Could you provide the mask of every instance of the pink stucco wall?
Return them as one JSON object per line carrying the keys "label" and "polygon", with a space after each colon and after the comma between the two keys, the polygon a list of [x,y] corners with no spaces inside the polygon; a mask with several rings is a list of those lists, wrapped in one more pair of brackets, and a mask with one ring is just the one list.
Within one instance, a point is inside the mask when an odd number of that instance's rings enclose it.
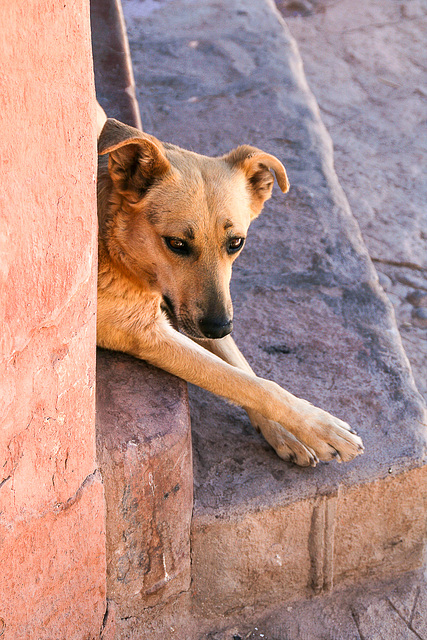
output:
{"label": "pink stucco wall", "polygon": [[61,640],[98,638],[105,609],[105,557],[103,491],[95,459],[94,406],[95,361],[96,241],[95,173],[96,169],[95,108],[90,41],[89,0],[0,0],[0,129],[1,133],[0,196],[0,615],[0,638],[8,640],[26,638]]}

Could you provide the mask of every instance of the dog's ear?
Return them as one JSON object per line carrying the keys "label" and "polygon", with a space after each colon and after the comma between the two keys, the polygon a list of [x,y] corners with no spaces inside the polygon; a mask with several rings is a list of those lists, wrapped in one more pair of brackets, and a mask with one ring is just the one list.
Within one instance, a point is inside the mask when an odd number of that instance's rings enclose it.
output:
{"label": "dog's ear", "polygon": [[105,123],[98,140],[98,151],[99,155],[109,154],[108,169],[112,180],[117,190],[131,199],[140,199],[147,190],[153,183],[155,179],[165,174],[170,168],[170,163],[166,157],[162,143],[152,136],[120,122],[109,118]]}
{"label": "dog's ear", "polygon": [[288,192],[290,186],[284,166],[276,157],[251,146],[243,145],[230,152],[223,158],[233,167],[242,170],[246,176],[251,194],[251,206],[253,213],[252,219],[259,215],[266,200],[270,199],[274,181],[274,177],[270,170],[273,170],[280,188],[284,193]]}

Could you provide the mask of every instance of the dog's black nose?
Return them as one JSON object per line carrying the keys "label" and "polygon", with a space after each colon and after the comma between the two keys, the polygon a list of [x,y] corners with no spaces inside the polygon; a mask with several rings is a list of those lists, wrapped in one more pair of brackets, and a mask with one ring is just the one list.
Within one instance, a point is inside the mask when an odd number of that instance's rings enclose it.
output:
{"label": "dog's black nose", "polygon": [[233,322],[231,319],[217,318],[202,318],[199,322],[199,327],[204,336],[211,339],[218,339],[223,337],[231,333],[233,326]]}

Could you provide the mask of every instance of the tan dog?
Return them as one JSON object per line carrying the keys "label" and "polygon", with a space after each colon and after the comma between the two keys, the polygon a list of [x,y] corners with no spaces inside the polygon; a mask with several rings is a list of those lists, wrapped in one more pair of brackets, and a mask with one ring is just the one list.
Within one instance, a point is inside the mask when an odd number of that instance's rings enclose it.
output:
{"label": "tan dog", "polygon": [[349,461],[363,451],[362,441],[346,423],[294,396],[274,383],[256,376],[229,335],[232,329],[232,305],[229,290],[232,264],[243,247],[250,222],[258,216],[271,193],[274,181],[273,170],[281,190],[287,193],[289,185],[284,167],[277,158],[252,147],[242,146],[219,158],[210,158],[163,143],[151,136],[112,119],[107,119],[99,138],[100,156],[98,186],[99,230],[98,343],[101,347],[127,352],[225,398],[245,408],[255,428],[261,432],[280,457],[303,466],[314,465],[319,460]]}

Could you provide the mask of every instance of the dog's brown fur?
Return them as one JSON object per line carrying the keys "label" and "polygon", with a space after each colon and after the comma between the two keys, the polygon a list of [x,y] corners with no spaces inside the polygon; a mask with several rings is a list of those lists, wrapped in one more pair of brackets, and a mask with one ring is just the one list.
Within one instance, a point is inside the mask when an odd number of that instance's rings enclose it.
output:
{"label": "dog's brown fur", "polygon": [[350,460],[363,451],[361,439],[344,422],[292,395],[273,382],[259,378],[255,375],[229,335],[232,325],[232,307],[229,289],[232,266],[251,222],[261,211],[272,190],[274,180],[272,169],[283,193],[289,188],[285,169],[278,159],[255,148],[244,145],[219,158],[206,157],[166,144],[147,134],[110,119],[104,125],[99,140],[100,155],[98,185],[99,231],[98,345],[130,353],[244,407],[253,423],[282,458],[290,459],[303,466],[315,465],[318,460]]}

